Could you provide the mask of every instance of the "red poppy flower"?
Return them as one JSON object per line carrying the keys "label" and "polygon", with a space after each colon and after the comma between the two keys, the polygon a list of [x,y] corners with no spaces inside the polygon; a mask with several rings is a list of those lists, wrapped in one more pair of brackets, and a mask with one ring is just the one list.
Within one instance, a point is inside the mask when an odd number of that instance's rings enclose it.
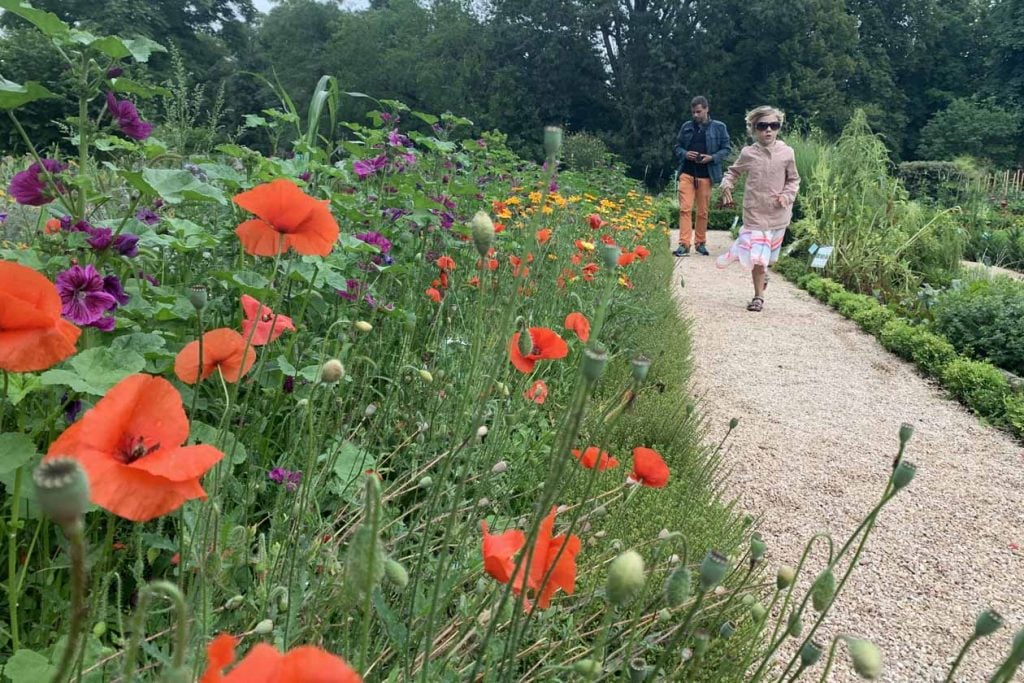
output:
{"label": "red poppy flower", "polygon": [[453,271],[456,267],[455,261],[449,256],[445,255],[438,258],[436,264],[438,268],[444,271]]}
{"label": "red poppy flower", "polygon": [[510,530],[498,535],[489,535],[487,521],[481,521],[483,536],[482,551],[485,571],[501,583],[507,583],[511,578],[515,565],[512,558],[525,544],[525,536],[521,530]]}
{"label": "red poppy flower", "polygon": [[224,456],[222,452],[209,445],[182,446],[189,436],[189,426],[179,393],[165,378],[136,373],[119,382],[89,411],[60,435],[50,446],[46,458],[66,456],[76,459],[86,472],[90,483],[90,498],[94,503],[118,516],[142,523],[175,510],[188,500],[207,497],[198,480]]}
{"label": "red poppy flower", "polygon": [[466,283],[470,285],[470,286],[477,287],[478,287],[480,283],[479,277],[478,276],[474,276]]}
{"label": "red poppy flower", "polygon": [[265,306],[253,297],[242,294],[241,303],[246,318],[242,321],[242,337],[254,346],[260,346],[275,340],[286,330],[295,331],[295,327],[290,317],[274,313],[269,307]]}
{"label": "red poppy flower", "polygon": [[633,252],[639,260],[643,261],[649,256],[650,252],[648,249],[641,245],[639,245],[634,248]]}
{"label": "red poppy flower", "polygon": [[267,643],[257,643],[228,674],[224,675],[222,670],[235,661],[237,640],[230,635],[222,634],[212,640],[207,647],[208,667],[198,683],[361,683],[362,678],[341,658],[315,646],[300,646],[283,653]]}
{"label": "red poppy flower", "polygon": [[573,331],[581,342],[588,342],[590,331],[590,324],[588,319],[580,312],[572,312],[565,317],[564,324],[565,329]]}
{"label": "red poppy flower", "polygon": [[425,290],[426,296],[431,299],[435,303],[440,303],[442,298],[440,291],[433,287],[431,287]]}
{"label": "red poppy flower", "polygon": [[44,226],[44,233],[50,235],[59,233],[61,230],[61,220],[54,218],[52,218],[47,220]]}
{"label": "red poppy flower", "polygon": [[234,196],[233,201],[242,208],[256,215],[256,219],[244,221],[235,230],[247,254],[261,256],[275,256],[291,248],[300,254],[325,256],[330,253],[338,238],[340,228],[329,210],[329,201],[315,199],[305,193],[291,180],[280,178],[271,182],[260,185]]}
{"label": "red poppy flower", "polygon": [[[560,588],[570,595],[575,591],[576,568],[575,558],[581,547],[580,539],[575,535],[570,535],[567,540],[563,534],[552,538],[552,531],[557,508],[553,506],[549,514],[541,523],[530,562],[524,576],[522,572],[513,579],[513,589],[518,595],[524,584],[534,591],[538,606],[543,609],[549,607],[552,595]],[[544,578],[552,568],[551,574],[547,581],[543,582]]]}
{"label": "red poppy flower", "polygon": [[652,449],[637,446],[633,451],[634,467],[633,465],[632,479],[645,486],[656,488],[663,488],[669,480],[670,470],[660,455]]}
{"label": "red poppy flower", "polygon": [[615,246],[615,238],[610,235],[604,235],[600,236],[600,241],[605,244]]}
{"label": "red poppy flower", "polygon": [[477,268],[480,269],[481,267],[485,268],[490,271],[497,270],[500,264],[499,261],[493,258],[489,258],[485,261],[478,259],[477,264]]}
{"label": "red poppy flower", "polygon": [[637,258],[634,252],[624,252],[619,255],[618,261],[618,266],[625,266],[629,265]]}
{"label": "red poppy flower", "polygon": [[549,228],[545,228],[538,231],[536,235],[537,242],[542,245],[547,243],[550,239],[553,230]]}
{"label": "red poppy flower", "polygon": [[598,214],[591,214],[587,217],[591,229],[596,230],[601,228],[605,223]]}
{"label": "red poppy flower", "polygon": [[531,401],[537,404],[543,404],[548,396],[548,389],[546,383],[541,380],[536,380],[529,389],[524,392],[524,397],[529,401]]}
{"label": "red poppy flower", "polygon": [[592,281],[599,270],[599,266],[595,263],[592,262],[582,267],[582,276],[585,281]]}
{"label": "red poppy flower", "polygon": [[61,318],[62,301],[54,284],[35,270],[13,262],[0,261],[0,369],[9,372],[33,372],[47,369],[75,353],[75,345],[81,333],[79,328]]}
{"label": "red poppy flower", "polygon": [[582,452],[577,449],[572,449],[572,454],[580,463],[584,467],[588,469],[595,469],[602,471],[616,467],[620,463],[617,459],[609,455],[606,451],[601,451],[597,446],[590,446]]}
{"label": "red poppy flower", "polygon": [[226,328],[218,328],[203,334],[202,364],[200,368],[200,356],[199,341],[194,341],[185,346],[178,354],[175,360],[175,373],[182,382],[191,385],[205,379],[219,369],[226,382],[236,382],[250,370],[256,359],[256,352],[237,331]]}
{"label": "red poppy flower", "polygon": [[494,222],[494,229],[496,234],[499,234],[506,230],[506,226],[502,223],[498,222]]}
{"label": "red poppy flower", "polygon": [[582,254],[577,252],[571,256],[570,260],[573,265],[579,265],[582,261]]}
{"label": "red poppy flower", "polygon": [[530,353],[524,356],[519,349],[519,343],[520,331],[514,334],[509,344],[509,352],[510,360],[517,370],[524,373],[532,372],[538,360],[547,359],[559,359],[565,357],[568,352],[568,348],[564,340],[551,329],[540,327],[530,327],[529,332],[532,343],[532,349]]}

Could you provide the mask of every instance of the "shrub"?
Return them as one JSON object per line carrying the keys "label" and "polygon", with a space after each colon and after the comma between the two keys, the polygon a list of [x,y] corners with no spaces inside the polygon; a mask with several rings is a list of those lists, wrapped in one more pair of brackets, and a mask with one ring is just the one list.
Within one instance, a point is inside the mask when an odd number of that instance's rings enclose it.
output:
{"label": "shrub", "polygon": [[907,360],[912,360],[915,338],[915,327],[905,320],[896,318],[885,324],[880,331],[879,338],[882,344],[886,349]]}
{"label": "shrub", "polygon": [[1011,425],[1017,434],[1024,436],[1024,395],[1018,394],[1010,394],[1005,397],[1004,402],[1007,422]]}
{"label": "shrub", "polygon": [[915,328],[916,332],[914,339],[912,351],[912,360],[930,375],[940,376],[947,365],[959,357],[955,349],[945,338],[921,328]]}
{"label": "shrub", "polygon": [[939,298],[932,310],[937,329],[957,348],[985,359],[1016,374],[1024,374],[1024,284],[1007,279],[977,280],[963,289],[950,291]]}
{"label": "shrub", "polygon": [[953,161],[911,161],[900,163],[897,168],[897,175],[902,181],[910,196],[915,199],[924,198],[943,204],[954,205],[959,204],[961,190],[977,175],[963,165]]}
{"label": "shrub", "polygon": [[1003,421],[1007,408],[1005,400],[1011,393],[1008,381],[998,369],[989,363],[959,358],[947,364],[942,376],[943,384],[950,392],[978,414],[996,421]]}
{"label": "shrub", "polygon": [[851,318],[865,330],[877,336],[886,324],[896,319],[896,313],[875,301],[873,306],[869,305],[852,314]]}
{"label": "shrub", "polygon": [[599,166],[607,166],[613,157],[602,139],[587,132],[572,133],[566,136],[563,143],[563,159],[568,168],[573,170],[584,171],[593,169]]}

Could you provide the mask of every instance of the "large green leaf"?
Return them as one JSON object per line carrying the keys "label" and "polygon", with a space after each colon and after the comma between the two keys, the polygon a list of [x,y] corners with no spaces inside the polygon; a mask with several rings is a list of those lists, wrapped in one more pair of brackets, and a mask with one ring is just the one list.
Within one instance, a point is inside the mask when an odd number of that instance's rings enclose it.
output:
{"label": "large green leaf", "polygon": [[142,63],[147,62],[152,53],[166,53],[167,49],[162,45],[144,36],[128,39],[121,39],[123,44],[135,60]]}
{"label": "large green leaf", "polygon": [[186,200],[211,201],[224,205],[227,201],[222,191],[216,187],[200,181],[188,171],[183,169],[160,169],[146,168],[141,173],[124,170],[120,171],[120,175],[136,188],[147,195],[158,196],[167,203],[176,204]]}
{"label": "large green leaf", "polygon": [[34,101],[42,99],[56,98],[57,96],[46,88],[38,83],[30,81],[22,85],[0,77],[0,109],[7,110],[12,110]]}
{"label": "large green leaf", "polygon": [[111,81],[114,92],[134,94],[144,98],[171,95],[170,91],[166,88],[159,86],[145,84],[123,77],[118,77]]}
{"label": "large green leaf", "polygon": [[1,433],[0,438],[0,474],[12,472],[31,460],[37,454],[34,444],[27,436],[17,433]]}
{"label": "large green leaf", "polygon": [[79,392],[102,396],[123,378],[141,371],[145,366],[145,359],[138,354],[127,350],[115,351],[105,347],[97,347],[85,351],[73,357],[69,362],[71,369],[58,368],[46,371],[40,377],[43,383],[49,385],[65,385]]}
{"label": "large green leaf", "polygon": [[12,683],[36,683],[51,680],[56,672],[56,668],[49,661],[46,657],[32,650],[19,649],[7,661],[3,670],[5,678]]}
{"label": "large green leaf", "polygon": [[34,25],[46,35],[51,37],[66,36],[71,27],[54,14],[31,7],[19,0],[0,0],[0,8],[4,9],[25,19]]}
{"label": "large green leaf", "polygon": [[222,443],[217,444],[218,428],[198,421],[192,421],[190,428],[190,440],[197,444],[207,444],[221,449],[226,456],[231,455],[231,464],[241,464],[247,460],[248,454],[244,445],[229,431],[225,431],[222,438]]}

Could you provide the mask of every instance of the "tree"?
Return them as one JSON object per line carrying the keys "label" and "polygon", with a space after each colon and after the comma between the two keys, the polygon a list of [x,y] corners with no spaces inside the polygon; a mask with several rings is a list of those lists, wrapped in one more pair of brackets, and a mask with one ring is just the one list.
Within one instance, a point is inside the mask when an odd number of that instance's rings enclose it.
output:
{"label": "tree", "polygon": [[1000,167],[1013,166],[1024,161],[1020,139],[1024,115],[1000,106],[994,99],[968,99],[960,98],[955,100],[944,110],[934,115],[921,132],[921,142],[918,152],[921,157],[938,160],[947,160],[962,156],[971,156],[988,161]]}
{"label": "tree", "polygon": [[987,90],[1000,101],[1012,106],[1020,107],[1024,105],[1024,0],[998,0],[993,6],[987,21],[989,45]]}

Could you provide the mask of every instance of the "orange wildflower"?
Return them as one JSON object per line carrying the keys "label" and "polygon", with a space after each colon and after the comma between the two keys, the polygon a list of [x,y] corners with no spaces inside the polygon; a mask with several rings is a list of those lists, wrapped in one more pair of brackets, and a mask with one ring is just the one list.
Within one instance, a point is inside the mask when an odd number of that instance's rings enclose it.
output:
{"label": "orange wildflower", "polygon": [[442,298],[440,291],[433,287],[431,287],[425,290],[426,296],[431,299],[435,303],[440,303]]}
{"label": "orange wildflower", "polygon": [[638,245],[634,248],[633,253],[639,260],[643,261],[650,255],[650,251],[642,245]]}
{"label": "orange wildflower", "polygon": [[228,634],[220,634],[207,645],[208,666],[198,683],[361,683],[362,677],[341,658],[315,646],[299,646],[283,654],[273,646],[265,643],[257,643],[227,675],[223,674],[223,669],[235,661],[237,640]]}
{"label": "orange wildflower", "polygon": [[531,401],[539,405],[544,403],[548,395],[548,389],[546,383],[542,380],[536,380],[529,389],[524,392],[524,397],[529,401]]}
{"label": "orange wildflower", "polygon": [[60,435],[49,447],[46,459],[63,456],[75,458],[86,472],[90,483],[90,498],[94,503],[118,516],[142,523],[175,510],[188,500],[207,497],[198,480],[215,464],[222,459],[224,453],[209,445],[182,446],[189,436],[189,426],[179,392],[164,378],[136,373],[124,379],[116,385],[89,411]]}
{"label": "orange wildflower", "polygon": [[0,261],[0,369],[9,372],[33,372],[47,369],[74,354],[81,329],[61,318],[62,301],[55,285],[43,275],[28,267],[12,262]]}
{"label": "orange wildflower", "polygon": [[532,327],[528,330],[532,343],[532,349],[530,353],[524,356],[519,349],[519,342],[520,332],[515,333],[509,343],[509,352],[510,360],[516,369],[524,373],[532,372],[538,360],[564,358],[568,352],[568,348],[564,340],[551,329],[540,327]]}
{"label": "orange wildflower", "polygon": [[581,268],[582,278],[586,281],[592,281],[599,270],[599,266],[595,263],[592,262],[587,264]]}
{"label": "orange wildflower", "polygon": [[615,245],[615,239],[610,235],[605,234],[600,236],[600,241],[607,245]]}
{"label": "orange wildflower", "polygon": [[445,255],[438,258],[436,262],[437,267],[443,271],[451,271],[456,268],[456,264],[454,260],[449,256]]}
{"label": "orange wildflower", "polygon": [[618,283],[622,286],[628,289],[632,289],[635,287],[626,275],[621,275],[618,279]]}
{"label": "orange wildflower", "polygon": [[295,327],[290,317],[274,313],[270,308],[262,304],[253,297],[242,294],[241,303],[245,317],[241,324],[243,339],[248,340],[252,346],[261,346],[275,340],[286,330],[295,331]]}
{"label": "orange wildflower", "polygon": [[[499,234],[505,231],[506,227],[503,223],[495,222],[494,225],[495,234]],[[509,217],[507,216],[501,216],[504,217]]]}
{"label": "orange wildflower", "polygon": [[234,196],[233,200],[238,206],[258,216],[240,224],[235,230],[247,254],[259,256],[275,256],[293,248],[298,254],[327,256],[338,239],[339,227],[329,209],[329,201],[315,199],[304,192],[291,180],[280,178],[269,183],[262,184]]}
{"label": "orange wildflower", "polygon": [[581,342],[588,342],[590,331],[590,324],[588,319],[580,312],[572,312],[566,316],[563,325],[565,329],[573,331]]}
{"label": "orange wildflower", "polygon": [[601,451],[597,446],[590,446],[582,452],[577,449],[572,449],[572,454],[580,463],[584,467],[588,469],[595,469],[602,471],[616,467],[620,463],[617,459],[609,455],[606,451]]}
{"label": "orange wildflower", "polygon": [[525,536],[521,530],[509,530],[501,534],[495,535],[489,534],[487,521],[480,521],[483,534],[482,551],[485,571],[499,582],[506,583],[511,580],[515,565],[511,558],[525,545]]}
{"label": "orange wildflower", "polygon": [[619,255],[618,261],[618,266],[627,266],[631,264],[636,258],[635,253],[631,252],[624,252]]}
{"label": "orange wildflower", "polygon": [[542,245],[547,243],[550,239],[552,232],[551,228],[545,228],[538,231],[536,235],[537,242]]}
{"label": "orange wildflower", "polygon": [[477,287],[478,287],[480,283],[480,280],[478,276],[474,276],[466,283],[470,285],[470,286]]}
{"label": "orange wildflower", "polygon": [[570,260],[573,265],[579,265],[582,261],[582,254],[578,252],[571,256]]}
{"label": "orange wildflower", "polygon": [[670,474],[670,470],[658,452],[652,449],[644,447],[635,447],[633,451],[634,464],[631,479],[645,486],[656,488],[662,488],[667,484]]}
{"label": "orange wildflower", "polygon": [[587,218],[591,229],[596,230],[600,229],[605,223],[598,214],[590,214]]}
{"label": "orange wildflower", "polygon": [[52,218],[47,220],[44,226],[44,233],[49,235],[58,234],[61,230],[61,220],[54,218]]}
{"label": "orange wildflower", "polygon": [[218,328],[203,334],[202,365],[200,367],[200,356],[199,341],[194,341],[185,346],[177,355],[174,367],[176,376],[186,384],[194,384],[209,377],[216,370],[220,370],[226,382],[236,382],[250,370],[256,359],[256,352],[237,331],[226,328]]}

